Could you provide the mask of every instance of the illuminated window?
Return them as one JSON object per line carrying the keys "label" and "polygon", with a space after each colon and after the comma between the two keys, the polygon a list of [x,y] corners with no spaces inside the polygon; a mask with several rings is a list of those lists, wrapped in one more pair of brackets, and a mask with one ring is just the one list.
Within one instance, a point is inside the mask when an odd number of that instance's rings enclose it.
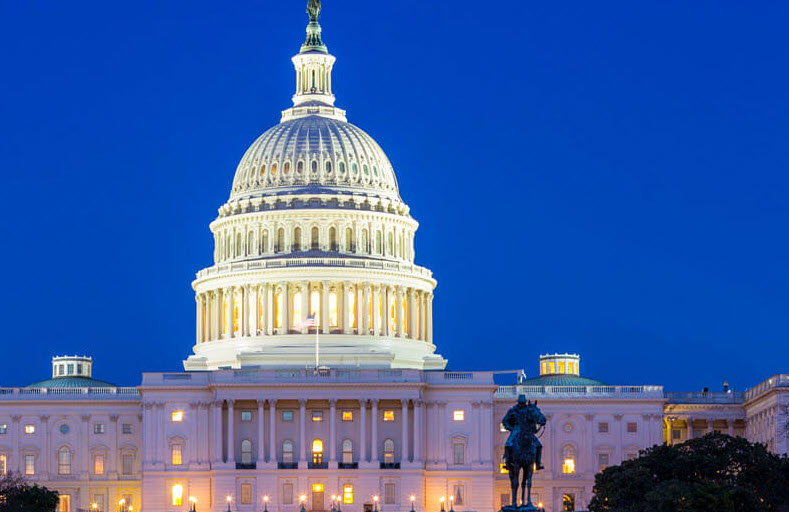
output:
{"label": "illuminated window", "polygon": [[283,172],[284,174],[288,174],[290,170],[290,162],[285,162],[283,166]]}
{"label": "illuminated window", "polygon": [[456,421],[464,421],[464,410],[454,410],[453,413],[453,420]]}
{"label": "illuminated window", "polygon": [[5,434],[7,434],[7,424],[0,424],[0,435]]}
{"label": "illuminated window", "polygon": [[356,295],[354,290],[350,290],[348,293],[348,310],[350,327],[355,328],[356,326]]}
{"label": "illuminated window", "polygon": [[240,314],[241,306],[240,293],[235,293],[233,297],[232,306],[233,307],[232,314],[233,328],[233,332],[239,332],[241,327]]}
{"label": "illuminated window", "polygon": [[241,492],[241,496],[240,503],[248,505],[252,503],[252,483],[242,483],[240,487]]}
{"label": "illuminated window", "polygon": [[368,325],[368,329],[374,329],[373,312],[373,301],[372,294],[367,294],[367,305]]}
{"label": "illuminated window", "polygon": [[602,472],[605,469],[609,466],[610,458],[609,454],[607,453],[601,453],[599,454],[598,455],[598,471]]}
{"label": "illuminated window", "polygon": [[315,439],[312,443],[312,458],[313,464],[317,465],[322,464],[323,460],[323,442],[319,439]]}
{"label": "illuminated window", "polygon": [[627,425],[627,432],[630,433],[637,433],[638,431],[638,426],[637,422],[628,422]]}
{"label": "illuminated window", "polygon": [[105,425],[102,423],[95,423],[94,426],[94,434],[104,434],[105,432]]}
{"label": "illuminated window", "polygon": [[35,475],[35,455],[25,455],[25,475],[30,476]]}
{"label": "illuminated window", "polygon": [[598,432],[601,433],[608,433],[609,431],[609,426],[608,422],[602,422],[598,423]]}
{"label": "illuminated window", "polygon": [[182,445],[178,444],[171,445],[171,464],[176,466],[182,464]]}
{"label": "illuminated window", "polygon": [[293,421],[294,417],[294,412],[291,410],[284,410],[286,411],[282,411],[282,421],[287,422]]}
{"label": "illuminated window", "polygon": [[392,333],[396,330],[397,324],[397,314],[396,305],[394,297],[389,297],[390,305],[390,314],[389,323],[390,333]]}
{"label": "illuminated window", "polygon": [[5,476],[7,473],[7,455],[5,454],[0,454],[0,476]]}
{"label": "illuminated window", "polygon": [[310,295],[310,315],[314,315],[316,326],[320,326],[320,300],[321,302],[320,291],[314,290]]}
{"label": "illuminated window", "polygon": [[302,318],[302,295],[300,291],[294,293],[292,297],[292,328],[301,328]]}
{"label": "illuminated window", "polygon": [[349,439],[345,439],[342,443],[342,464],[353,464],[353,442]]}
{"label": "illuminated window", "polygon": [[575,448],[570,445],[566,445],[563,450],[563,461],[562,472],[565,474],[575,474],[576,459],[576,455]]}
{"label": "illuminated window", "polygon": [[93,473],[97,475],[104,475],[104,453],[98,453],[93,455]]}
{"label": "illuminated window", "polygon": [[328,296],[328,305],[329,327],[339,327],[338,318],[338,296],[336,291],[331,291]]}
{"label": "illuminated window", "polygon": [[282,328],[283,322],[283,294],[280,292],[276,292],[274,300],[274,318],[275,328]]}
{"label": "illuminated window", "polygon": [[349,505],[353,504],[354,492],[352,484],[343,484],[343,504]]}
{"label": "illuminated window", "polygon": [[553,374],[557,373],[556,372],[555,362],[550,362],[548,363],[549,367],[549,372],[547,373]]}
{"label": "illuminated window", "polygon": [[396,420],[395,419],[394,410],[384,410],[383,413],[383,421],[387,422]]}
{"label": "illuminated window", "polygon": [[323,421],[323,411],[312,411],[311,416],[313,422],[319,422]]}
{"label": "illuminated window", "polygon": [[248,422],[252,421],[252,411],[242,411],[241,414],[241,421],[244,422]]}
{"label": "illuminated window", "polygon": [[566,494],[563,494],[562,501],[562,510],[564,511],[571,512],[575,511],[575,495],[570,493]]}
{"label": "illuminated window", "polygon": [[57,507],[58,512],[71,512],[71,499],[70,501],[71,496],[68,494],[59,494],[58,497],[58,509]]}
{"label": "illuminated window", "polygon": [[276,175],[277,173],[277,164],[275,163],[274,162],[271,166],[271,173],[272,175]]}
{"label": "illuminated window", "polygon": [[34,424],[26,424],[24,428],[25,435],[26,434],[34,434],[36,430],[36,428]]}
{"label": "illuminated window", "polygon": [[289,440],[284,440],[282,447],[282,459],[283,463],[292,463],[294,457],[293,446],[293,442]]}
{"label": "illuminated window", "polygon": [[181,506],[183,503],[183,485],[177,484],[172,486],[171,493],[171,502],[172,506]]}
{"label": "illuminated window", "polygon": [[252,459],[253,445],[251,441],[247,439],[243,439],[241,443],[241,463],[247,465],[252,464]]}
{"label": "illuminated window", "polygon": [[58,450],[58,475],[71,475],[71,452],[69,448],[64,446]]}
{"label": "illuminated window", "polygon": [[393,439],[386,439],[384,442],[384,463],[389,464],[394,464],[394,447],[395,447]]}
{"label": "illuminated window", "polygon": [[293,504],[293,483],[283,483],[282,490],[282,504],[288,505]]}
{"label": "illuminated window", "polygon": [[349,410],[344,410],[346,411],[342,411],[342,413],[341,417],[342,421],[353,421],[353,411]]}

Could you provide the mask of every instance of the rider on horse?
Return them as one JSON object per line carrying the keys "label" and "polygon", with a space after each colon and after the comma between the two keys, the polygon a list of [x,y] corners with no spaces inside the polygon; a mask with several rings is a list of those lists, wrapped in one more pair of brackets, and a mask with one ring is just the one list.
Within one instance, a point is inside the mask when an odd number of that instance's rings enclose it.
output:
{"label": "rider on horse", "polygon": [[[541,462],[542,450],[542,445],[536,436],[536,433],[542,425],[533,421],[530,410],[531,402],[527,402],[524,395],[519,395],[517,404],[510,409],[505,416],[502,421],[504,428],[511,432],[505,444],[504,460],[509,460],[509,455],[516,443],[519,436],[523,434],[525,438],[530,439],[536,465],[536,469],[545,469]],[[536,406],[536,402],[532,405]]]}

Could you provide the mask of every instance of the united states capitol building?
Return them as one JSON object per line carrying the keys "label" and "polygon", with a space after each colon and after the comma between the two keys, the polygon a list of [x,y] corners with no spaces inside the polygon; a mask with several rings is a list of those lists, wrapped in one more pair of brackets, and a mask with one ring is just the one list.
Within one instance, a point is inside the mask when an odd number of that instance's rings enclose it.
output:
{"label": "united states capitol building", "polygon": [[334,58],[323,43],[317,16],[312,16],[302,50],[292,59],[297,74],[293,106],[283,111],[281,122],[263,133],[240,159],[228,200],[210,226],[215,241],[214,264],[198,272],[193,285],[196,297],[196,341],[181,373],[143,373],[141,385],[129,389],[96,379],[91,357],[53,357],[51,378],[22,387],[0,388],[0,472],[17,472],[60,493],[59,510],[145,511],[255,511],[288,512],[329,510],[337,506],[346,511],[494,511],[509,500],[509,479],[501,463],[507,434],[499,422],[520,393],[538,402],[549,423],[542,435],[545,469],[536,475],[532,497],[548,511],[584,510],[591,498],[595,474],[658,443],[678,443],[714,430],[760,442],[776,453],[789,453],[789,433],[782,429],[789,405],[789,375],[777,375],[742,393],[727,390],[667,394],[660,385],[613,385],[584,377],[578,354],[546,354],[510,378],[510,385],[497,385],[492,371],[449,372],[433,332],[432,301],[436,283],[429,269],[415,264],[414,239],[418,225],[401,197],[393,167],[373,137],[348,122],[331,89]]}

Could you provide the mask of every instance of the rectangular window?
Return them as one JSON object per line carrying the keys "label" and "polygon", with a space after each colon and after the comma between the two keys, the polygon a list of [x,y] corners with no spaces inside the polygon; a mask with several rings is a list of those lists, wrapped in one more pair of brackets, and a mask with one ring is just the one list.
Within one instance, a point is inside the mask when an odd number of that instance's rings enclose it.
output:
{"label": "rectangular window", "polygon": [[66,494],[60,494],[58,497],[58,512],[71,512],[71,504],[70,495]]}
{"label": "rectangular window", "polygon": [[30,476],[35,475],[35,455],[25,455],[25,475]]}
{"label": "rectangular window", "polygon": [[396,504],[396,483],[384,483],[384,504]]}
{"label": "rectangular window", "polygon": [[311,418],[313,422],[319,422],[323,421],[323,411],[312,411],[311,414]]}
{"label": "rectangular window", "polygon": [[132,475],[133,473],[134,458],[133,454],[123,454],[121,457],[122,475]]}
{"label": "rectangular window", "polygon": [[346,411],[342,411],[342,421],[353,421],[353,411],[347,410]]}
{"label": "rectangular window", "polygon": [[575,474],[575,459],[572,457],[565,457],[562,468],[562,472],[565,474]]}
{"label": "rectangular window", "polygon": [[456,421],[464,421],[464,410],[454,410],[453,413],[453,420]]}
{"label": "rectangular window", "polygon": [[7,424],[0,424],[0,434],[7,434]]}
{"label": "rectangular window", "polygon": [[638,429],[638,425],[637,422],[628,422],[627,425],[627,432],[630,433],[637,433]]}
{"label": "rectangular window", "polygon": [[241,504],[248,505],[252,503],[252,483],[241,483]]}
{"label": "rectangular window", "polygon": [[24,428],[25,435],[26,434],[34,434],[36,430],[36,428],[34,424],[26,424]]}
{"label": "rectangular window", "polygon": [[349,505],[353,504],[354,492],[352,484],[343,484],[343,504]]}
{"label": "rectangular window", "polygon": [[602,453],[598,454],[598,471],[602,472],[605,469],[609,466],[610,458],[608,453]]}
{"label": "rectangular window", "polygon": [[575,495],[568,493],[563,495],[562,500],[562,510],[569,512],[575,512]]}
{"label": "rectangular window", "polygon": [[293,483],[284,483],[282,489],[282,503],[285,505],[289,505],[293,504]]}
{"label": "rectangular window", "polygon": [[95,423],[94,426],[94,434],[104,434],[105,432],[105,425],[102,423]]}
{"label": "rectangular window", "polygon": [[177,411],[172,411],[171,414],[171,421],[174,422],[183,422],[184,412],[179,410]]}
{"label": "rectangular window", "polygon": [[182,465],[182,445],[176,444],[171,446],[171,465]]}
{"label": "rectangular window", "polygon": [[609,431],[609,426],[608,422],[602,422],[598,423],[598,432],[601,433],[608,433]]}
{"label": "rectangular window", "polygon": [[73,364],[69,364],[68,363],[67,368],[68,375],[73,375],[74,373],[74,366]]}
{"label": "rectangular window", "polygon": [[122,433],[125,434],[132,434],[132,424],[127,423],[123,423],[125,424],[122,424]]}
{"label": "rectangular window", "polygon": [[7,473],[7,455],[5,454],[0,454],[0,476],[5,476]]}
{"label": "rectangular window", "polygon": [[241,421],[244,422],[248,422],[252,421],[252,411],[242,411],[241,414]]}
{"label": "rectangular window", "polygon": [[182,506],[183,502],[183,487],[181,484],[177,484],[172,487],[171,492],[171,500],[172,506],[176,506],[178,507]]}
{"label": "rectangular window", "polygon": [[681,430],[679,429],[672,429],[672,439],[675,440],[680,440],[681,438]]}
{"label": "rectangular window", "polygon": [[453,443],[453,461],[455,465],[461,465],[465,464],[465,445],[462,443]]}
{"label": "rectangular window", "polygon": [[104,453],[93,454],[93,473],[96,475],[104,475]]}
{"label": "rectangular window", "polygon": [[293,421],[294,416],[294,412],[291,410],[285,410],[287,411],[282,411],[282,421],[284,422],[288,422]]}
{"label": "rectangular window", "polygon": [[454,505],[456,506],[460,506],[464,505],[465,491],[465,486],[457,484],[453,487]]}
{"label": "rectangular window", "polygon": [[387,422],[396,420],[395,419],[394,410],[384,410],[383,413],[383,421]]}

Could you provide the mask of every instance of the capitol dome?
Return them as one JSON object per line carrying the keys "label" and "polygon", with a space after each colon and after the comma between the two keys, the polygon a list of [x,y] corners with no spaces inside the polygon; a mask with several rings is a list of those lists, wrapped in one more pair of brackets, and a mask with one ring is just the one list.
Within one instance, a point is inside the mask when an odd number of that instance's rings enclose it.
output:
{"label": "capitol dome", "polygon": [[197,307],[195,352],[183,363],[186,370],[211,370],[231,368],[280,368],[329,367],[431,370],[445,368],[447,361],[437,354],[433,339],[432,300],[436,283],[430,270],[415,264],[414,239],[418,224],[401,198],[392,165],[380,146],[367,133],[347,121],[345,111],[335,106],[332,90],[332,71],[335,60],[323,43],[317,17],[307,26],[307,40],[292,61],[297,75],[293,106],[283,111],[280,123],[264,132],[248,149],[237,167],[229,198],[210,225],[215,244],[213,265],[198,272],[194,284]]}
{"label": "capitol dome", "polygon": [[363,130],[343,120],[313,115],[288,120],[268,130],[251,145],[238,166],[232,187],[231,200],[255,197],[325,189],[340,193],[360,194],[400,201],[396,178],[391,164],[380,146]]}

